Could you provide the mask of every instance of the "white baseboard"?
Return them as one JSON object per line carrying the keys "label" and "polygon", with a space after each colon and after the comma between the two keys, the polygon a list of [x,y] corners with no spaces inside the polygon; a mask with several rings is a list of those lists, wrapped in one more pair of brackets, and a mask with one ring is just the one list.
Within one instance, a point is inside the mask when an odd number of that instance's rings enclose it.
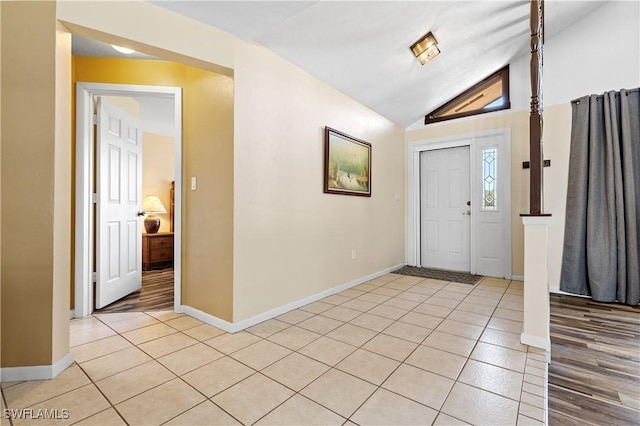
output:
{"label": "white baseboard", "polygon": [[572,293],[565,292],[554,286],[549,288],[550,293],[557,294],[572,296],[586,298],[591,299],[591,296],[583,295],[576,294]]}
{"label": "white baseboard", "polygon": [[512,275],[511,280],[518,281],[522,281],[523,283],[524,279],[524,276],[520,275]]}
{"label": "white baseboard", "polygon": [[546,352],[551,350],[550,338],[543,337],[531,335],[526,333],[521,333],[521,343],[524,344],[545,350]]}
{"label": "white baseboard", "polygon": [[400,264],[351,281],[346,283],[282,306],[243,320],[233,323],[221,319],[186,305],[181,305],[179,310],[201,321],[230,333],[234,333],[283,314],[300,307],[338,293],[373,279],[395,271],[406,265]]}
{"label": "white baseboard", "polygon": [[229,333],[234,333],[237,331],[241,331],[236,329],[235,324],[221,319],[209,314],[192,307],[185,305],[181,305],[180,308],[175,310],[176,313],[184,313],[205,323],[213,326],[223,330]]}
{"label": "white baseboard", "polygon": [[73,309],[71,309],[69,314],[69,318],[70,320],[75,318],[75,310]]}
{"label": "white baseboard", "polygon": [[74,362],[74,355],[70,352],[55,363],[51,365],[20,367],[10,367],[0,368],[0,381],[4,382],[34,380],[45,380],[54,378],[68,367]]}

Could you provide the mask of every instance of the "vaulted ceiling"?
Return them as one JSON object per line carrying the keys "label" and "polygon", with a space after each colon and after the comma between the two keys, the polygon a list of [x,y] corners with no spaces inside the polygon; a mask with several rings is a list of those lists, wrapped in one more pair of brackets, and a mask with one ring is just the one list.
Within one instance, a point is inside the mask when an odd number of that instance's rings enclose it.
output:
{"label": "vaulted ceiling", "polygon": [[[152,3],[233,34],[245,41],[262,45],[370,108],[404,127],[411,125],[460,92],[529,51],[529,0],[511,1],[178,1],[160,0]],[[546,0],[545,5],[545,36],[547,40],[605,3],[601,1],[582,1]],[[409,46],[430,30],[436,36],[441,54],[423,66],[411,54]]]}

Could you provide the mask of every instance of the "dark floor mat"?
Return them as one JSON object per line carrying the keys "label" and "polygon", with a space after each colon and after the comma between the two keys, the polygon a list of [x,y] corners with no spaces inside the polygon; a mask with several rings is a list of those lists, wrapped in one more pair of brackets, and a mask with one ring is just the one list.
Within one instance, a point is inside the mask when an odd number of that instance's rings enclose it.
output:
{"label": "dark floor mat", "polygon": [[480,281],[484,276],[471,274],[463,272],[451,271],[438,269],[417,267],[410,266],[406,266],[394,272],[395,274],[399,274],[446,281],[469,284],[473,285]]}

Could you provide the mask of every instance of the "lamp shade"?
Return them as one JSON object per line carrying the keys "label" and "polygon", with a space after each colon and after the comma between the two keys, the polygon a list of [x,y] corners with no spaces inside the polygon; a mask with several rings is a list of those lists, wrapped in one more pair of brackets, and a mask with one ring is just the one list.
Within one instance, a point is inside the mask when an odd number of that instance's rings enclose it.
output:
{"label": "lamp shade", "polygon": [[144,198],[143,202],[142,211],[149,214],[163,214],[168,212],[157,195],[149,195]]}

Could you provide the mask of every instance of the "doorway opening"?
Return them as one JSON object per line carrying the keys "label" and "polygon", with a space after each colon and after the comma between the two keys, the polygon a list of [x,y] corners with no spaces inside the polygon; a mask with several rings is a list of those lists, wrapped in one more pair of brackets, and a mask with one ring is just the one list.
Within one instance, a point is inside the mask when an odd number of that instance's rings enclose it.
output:
{"label": "doorway opening", "polygon": [[467,272],[478,275],[511,278],[511,174],[510,129],[497,129],[468,135],[459,135],[410,143],[408,151],[408,265]]}
{"label": "doorway opening", "polygon": [[[76,118],[76,162],[75,317],[89,316],[96,308],[107,308],[108,312],[147,308],[157,301],[156,309],[171,308],[176,312],[180,310],[181,160],[182,155],[181,104],[181,89],[175,87],[124,85],[93,83],[77,83]],[[141,216],[153,215],[161,216],[159,231],[143,232]],[[99,119],[94,119],[94,108],[108,102],[119,104],[106,114],[106,107],[98,111]],[[135,139],[146,149],[147,155],[129,150]],[[144,201],[152,195],[157,198],[162,207],[149,208]],[[143,173],[145,161],[150,164],[160,162],[145,179]],[[125,104],[132,101],[140,107],[137,118]],[[108,138],[117,135],[125,142],[122,148]],[[128,299],[115,302],[133,292]],[[127,279],[131,283],[119,284]]]}
{"label": "doorway opening", "polygon": [[98,313],[102,314],[107,313],[135,312],[161,311],[174,310],[174,270],[173,266],[165,266],[160,268],[149,270],[143,270],[142,275],[141,288],[114,302],[102,308],[94,310],[94,313]]}

